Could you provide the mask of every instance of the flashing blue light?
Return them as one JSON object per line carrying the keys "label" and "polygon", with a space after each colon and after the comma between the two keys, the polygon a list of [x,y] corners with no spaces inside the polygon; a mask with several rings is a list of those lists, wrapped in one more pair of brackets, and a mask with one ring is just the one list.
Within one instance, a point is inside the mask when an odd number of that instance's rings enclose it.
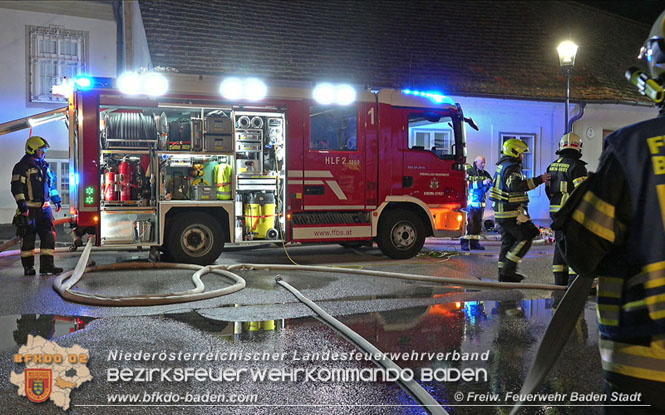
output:
{"label": "flashing blue light", "polygon": [[426,92],[415,90],[405,89],[401,91],[406,95],[411,95],[425,97],[438,104],[446,103],[449,104],[454,104],[453,100],[447,96],[437,92]]}
{"label": "flashing blue light", "polygon": [[82,76],[81,77],[77,77],[74,82],[78,89],[83,90],[90,89],[92,86],[92,80],[90,77]]}

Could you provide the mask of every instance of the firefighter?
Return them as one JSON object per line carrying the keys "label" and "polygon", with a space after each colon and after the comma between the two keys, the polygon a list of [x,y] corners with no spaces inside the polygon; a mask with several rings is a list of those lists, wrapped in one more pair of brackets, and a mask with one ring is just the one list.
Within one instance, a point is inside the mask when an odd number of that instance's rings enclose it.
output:
{"label": "firefighter", "polygon": [[49,163],[44,160],[49,144],[43,137],[33,136],[27,140],[25,147],[26,154],[13,168],[11,183],[11,191],[18,205],[17,216],[21,224],[19,230],[22,235],[21,259],[25,276],[35,275],[34,262],[34,252],[36,233],[40,238],[40,275],[61,273],[64,269],[54,266],[55,228],[51,205],[55,206],[56,212],[61,211],[61,199],[55,188],[56,184],[55,175],[49,168]]}
{"label": "firefighter", "polygon": [[526,144],[518,139],[509,139],[503,145],[503,156],[497,163],[497,168],[491,189],[489,198],[493,203],[496,221],[500,227],[501,237],[501,247],[498,264],[498,279],[502,282],[519,282],[526,277],[521,274],[517,273],[517,265],[530,249],[533,238],[539,234],[539,229],[529,220],[527,208],[529,198],[526,192],[534,189],[542,183],[548,183],[551,177],[549,173],[533,178],[525,178],[521,166],[524,155],[529,150]]}
{"label": "firefighter", "polygon": [[[641,393],[641,400],[630,404],[652,405],[649,407],[619,407],[607,405],[605,414],[630,414],[663,413],[665,409],[665,289],[664,281],[665,259],[665,138],[665,108],[662,99],[658,104],[660,112],[659,117],[622,128],[606,137],[597,173],[590,176],[571,197],[557,217],[555,225],[563,231],[562,247],[566,262],[584,277],[599,277],[597,295],[597,317],[600,333],[599,347],[605,379],[610,393]],[[648,67],[651,76],[650,87],[662,88],[665,84],[665,12],[662,12],[654,25],[640,55]],[[637,86],[644,93],[645,81]]]}
{"label": "firefighter", "polygon": [[[582,142],[580,137],[573,133],[568,133],[561,138],[557,152],[559,158],[548,167],[547,172],[552,175],[551,181],[546,187],[546,192],[550,202],[550,214],[553,220],[553,215],[560,210],[561,206],[565,203],[573,189],[586,180],[587,174],[586,163],[581,160]],[[572,268],[568,267],[559,250],[561,231],[555,231],[555,248],[553,256],[553,270],[555,285],[565,286],[572,282],[576,275]]]}
{"label": "firefighter", "polygon": [[467,164],[466,173],[466,177],[469,184],[469,193],[467,207],[468,218],[467,219],[467,231],[460,241],[462,251],[469,251],[469,248],[475,250],[482,250],[486,249],[479,244],[482,219],[485,208],[486,194],[490,187],[492,180],[491,175],[485,170],[486,158],[480,155],[475,158],[473,166]]}

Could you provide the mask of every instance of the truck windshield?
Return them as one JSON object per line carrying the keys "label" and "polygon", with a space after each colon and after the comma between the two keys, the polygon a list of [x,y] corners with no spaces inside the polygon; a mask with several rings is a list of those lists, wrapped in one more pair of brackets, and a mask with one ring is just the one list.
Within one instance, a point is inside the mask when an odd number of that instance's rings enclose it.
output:
{"label": "truck windshield", "polygon": [[408,148],[412,150],[430,151],[436,154],[439,158],[446,159],[453,159],[455,156],[455,130],[453,120],[450,116],[441,116],[437,114],[419,112],[421,113],[409,113],[408,136]]}

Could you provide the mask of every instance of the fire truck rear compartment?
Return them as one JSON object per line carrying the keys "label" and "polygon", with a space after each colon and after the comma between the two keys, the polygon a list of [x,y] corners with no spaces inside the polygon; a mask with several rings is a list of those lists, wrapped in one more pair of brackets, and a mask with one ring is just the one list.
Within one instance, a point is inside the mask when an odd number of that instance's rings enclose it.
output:
{"label": "fire truck rear compartment", "polygon": [[162,108],[126,107],[105,108],[102,104],[100,118],[100,244],[122,247],[141,246],[159,247],[171,258],[178,261],[202,264],[212,263],[221,253],[225,242],[243,243],[280,239],[282,233],[285,138],[285,115],[279,112],[256,112],[238,111],[232,108],[182,107],[171,106]]}

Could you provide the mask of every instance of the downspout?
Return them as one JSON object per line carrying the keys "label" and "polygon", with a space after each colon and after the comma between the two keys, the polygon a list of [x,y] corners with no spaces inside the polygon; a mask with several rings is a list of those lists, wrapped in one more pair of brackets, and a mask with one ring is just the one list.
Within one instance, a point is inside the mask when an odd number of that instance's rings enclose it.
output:
{"label": "downspout", "polygon": [[582,102],[577,104],[578,108],[578,113],[573,116],[569,119],[568,128],[567,132],[568,131],[572,131],[573,123],[580,119],[581,119],[584,114],[584,111],[586,106],[586,102]]}
{"label": "downspout", "polygon": [[124,13],[124,1],[120,0],[113,1],[113,9],[116,22],[116,33],[117,45],[116,56],[117,64],[116,73],[120,74],[124,72],[126,67],[125,44],[125,32],[124,28],[125,24]]}

